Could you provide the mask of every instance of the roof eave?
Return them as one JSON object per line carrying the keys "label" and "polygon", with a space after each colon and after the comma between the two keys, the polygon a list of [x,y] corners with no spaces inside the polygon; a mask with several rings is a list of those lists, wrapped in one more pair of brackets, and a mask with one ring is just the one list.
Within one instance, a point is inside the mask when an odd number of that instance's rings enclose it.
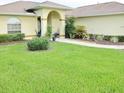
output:
{"label": "roof eave", "polygon": [[67,10],[72,10],[72,8],[64,8],[54,7],[42,6],[38,6],[33,8],[27,9],[26,8],[27,12],[29,10],[35,10],[33,11],[45,8],[50,8],[54,9]]}
{"label": "roof eave", "polygon": [[115,15],[124,14],[124,12],[117,12],[119,13],[114,13],[102,14],[91,15],[81,16],[68,15],[66,16],[69,17],[67,16],[71,17],[80,18],[89,17],[93,17],[104,16],[108,16]]}
{"label": "roof eave", "polygon": [[38,16],[36,14],[26,13],[10,13],[4,12],[0,12],[0,15],[10,15],[23,16]]}

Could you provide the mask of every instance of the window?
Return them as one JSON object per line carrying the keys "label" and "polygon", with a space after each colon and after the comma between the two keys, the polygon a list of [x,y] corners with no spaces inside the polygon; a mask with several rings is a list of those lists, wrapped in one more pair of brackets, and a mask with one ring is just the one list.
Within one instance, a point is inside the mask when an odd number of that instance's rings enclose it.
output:
{"label": "window", "polygon": [[21,23],[19,19],[15,18],[10,18],[7,23],[7,29],[9,34],[20,33],[21,33]]}

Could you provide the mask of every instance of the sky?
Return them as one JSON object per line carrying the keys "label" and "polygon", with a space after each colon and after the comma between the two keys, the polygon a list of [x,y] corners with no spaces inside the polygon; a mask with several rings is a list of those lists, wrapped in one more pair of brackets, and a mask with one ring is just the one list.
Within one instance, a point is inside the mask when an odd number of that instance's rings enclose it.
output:
{"label": "sky", "polygon": [[[77,7],[85,5],[89,5],[94,4],[108,2],[115,1],[119,2],[124,3],[124,0],[25,0],[28,1],[33,1],[37,2],[50,1],[54,2],[65,5],[71,7]],[[0,0],[0,5],[1,5],[12,2],[17,1],[26,1],[24,0]]]}

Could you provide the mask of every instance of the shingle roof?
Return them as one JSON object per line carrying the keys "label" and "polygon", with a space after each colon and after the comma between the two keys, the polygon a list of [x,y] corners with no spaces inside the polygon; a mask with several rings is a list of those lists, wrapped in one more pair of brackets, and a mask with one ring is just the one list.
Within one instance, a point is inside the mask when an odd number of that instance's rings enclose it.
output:
{"label": "shingle roof", "polygon": [[15,2],[3,5],[0,6],[0,14],[6,13],[4,14],[8,13],[9,15],[9,13],[24,14],[29,14],[27,11],[27,9],[36,8],[41,7],[39,8],[43,7],[58,8],[65,9],[70,8],[63,5],[58,4],[51,2],[47,1],[42,3],[29,1],[18,1],[16,2]]}
{"label": "shingle roof", "polygon": [[47,7],[48,8],[52,8],[63,9],[67,10],[65,9],[69,10],[67,9],[71,9],[71,8],[63,5],[52,2],[48,1],[44,1],[46,2],[39,3],[41,4],[35,7],[30,8],[32,9],[35,9]]}
{"label": "shingle roof", "polygon": [[25,10],[29,8],[34,7],[40,4],[36,2],[26,1],[18,1],[16,2],[15,2],[3,5],[0,6],[0,13],[4,13],[2,12],[9,13],[27,13]]}
{"label": "shingle roof", "polygon": [[124,4],[117,2],[107,2],[109,3],[104,3],[92,5],[85,6],[79,7],[71,11],[69,11],[65,14],[68,16],[80,17],[95,16],[106,15],[117,14],[124,13]]}

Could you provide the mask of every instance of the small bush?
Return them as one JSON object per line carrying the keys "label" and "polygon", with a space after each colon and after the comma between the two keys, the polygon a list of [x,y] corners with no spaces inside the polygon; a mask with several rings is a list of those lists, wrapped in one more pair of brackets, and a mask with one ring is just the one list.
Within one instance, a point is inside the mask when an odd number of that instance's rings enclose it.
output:
{"label": "small bush", "polygon": [[104,36],[103,40],[110,41],[111,40],[111,36]]}
{"label": "small bush", "polygon": [[0,35],[0,43],[5,42],[7,42],[9,38],[9,35],[5,34],[6,35]]}
{"label": "small bush", "polygon": [[52,27],[50,26],[48,26],[47,29],[46,35],[44,35],[48,38],[51,38],[52,36]]}
{"label": "small bush", "polygon": [[93,34],[89,34],[89,39],[94,40],[92,41],[96,40],[97,35]]}
{"label": "small bush", "polygon": [[10,39],[13,41],[19,41],[24,40],[22,39],[26,36],[23,34],[14,34],[12,35],[11,35]]}
{"label": "small bush", "polygon": [[0,35],[0,43],[7,42],[16,41],[20,41],[24,39],[25,35],[23,34],[3,34],[5,35]]}
{"label": "small bush", "polygon": [[31,40],[27,43],[28,49],[32,51],[41,50],[47,50],[49,47],[49,40],[47,38],[41,37],[43,38],[35,38],[32,40]]}
{"label": "small bush", "polygon": [[110,39],[111,42],[116,43],[120,40],[119,39],[118,36],[112,36]]}
{"label": "small bush", "polygon": [[96,38],[96,40],[101,41],[105,38],[104,37],[103,35],[97,35]]}
{"label": "small bush", "polygon": [[76,28],[76,32],[81,32],[86,33],[86,27],[85,26],[77,25]]}
{"label": "small bush", "polygon": [[118,39],[119,37],[119,42],[124,42],[124,36],[119,36]]}
{"label": "small bush", "polygon": [[76,32],[74,33],[76,33],[75,37],[78,38],[85,38],[86,33],[87,35],[86,28],[85,26],[77,25],[76,28]]}

